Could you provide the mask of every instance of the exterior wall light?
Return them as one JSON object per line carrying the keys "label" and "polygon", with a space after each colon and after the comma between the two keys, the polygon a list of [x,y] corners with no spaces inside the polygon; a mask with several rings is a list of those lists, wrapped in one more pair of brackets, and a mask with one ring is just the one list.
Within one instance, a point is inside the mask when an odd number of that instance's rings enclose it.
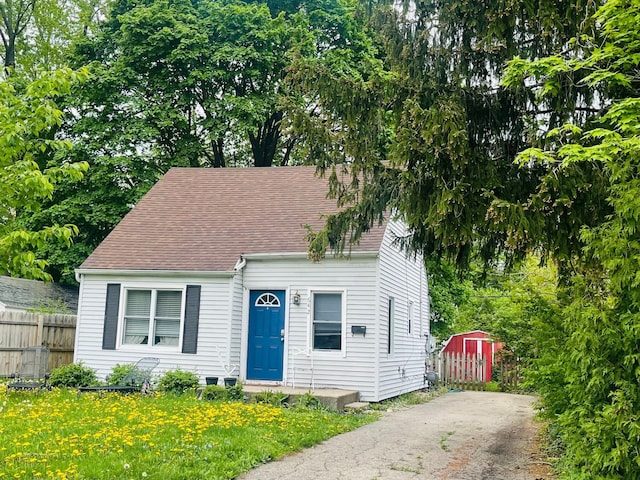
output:
{"label": "exterior wall light", "polygon": [[293,294],[292,299],[292,303],[296,305],[300,305],[300,295],[298,291],[297,291]]}

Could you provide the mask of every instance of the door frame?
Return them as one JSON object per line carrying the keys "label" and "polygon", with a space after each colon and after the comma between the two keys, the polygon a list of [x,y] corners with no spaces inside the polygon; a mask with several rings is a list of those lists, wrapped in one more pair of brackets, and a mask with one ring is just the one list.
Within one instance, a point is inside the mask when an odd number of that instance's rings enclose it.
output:
{"label": "door frame", "polygon": [[[266,287],[260,285],[256,286],[249,286],[245,285],[243,289],[243,299],[242,303],[243,307],[242,317],[241,340],[240,365],[240,378],[248,384],[256,383],[263,384],[286,385],[288,378],[288,362],[289,322],[290,312],[289,305],[291,292],[289,287],[268,286]],[[251,380],[247,380],[248,364],[249,326],[250,298],[251,291],[284,291],[284,331],[283,354],[282,377],[282,381]]]}

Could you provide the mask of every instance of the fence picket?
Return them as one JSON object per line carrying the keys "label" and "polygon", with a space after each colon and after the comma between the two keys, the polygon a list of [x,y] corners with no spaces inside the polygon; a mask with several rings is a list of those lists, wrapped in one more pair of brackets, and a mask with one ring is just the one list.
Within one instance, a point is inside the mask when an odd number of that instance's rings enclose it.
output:
{"label": "fence picket", "polygon": [[19,366],[23,349],[32,346],[47,346],[50,350],[48,372],[59,366],[73,362],[73,354],[75,337],[76,321],[76,315],[50,314],[38,314],[25,312],[9,311],[0,313],[0,376],[8,376],[15,372]]}
{"label": "fence picket", "polygon": [[468,354],[464,355],[458,352],[446,352],[441,355],[441,376],[442,382],[450,388],[459,388],[473,390],[486,390],[486,383],[484,377],[484,359],[478,357],[474,354]]}

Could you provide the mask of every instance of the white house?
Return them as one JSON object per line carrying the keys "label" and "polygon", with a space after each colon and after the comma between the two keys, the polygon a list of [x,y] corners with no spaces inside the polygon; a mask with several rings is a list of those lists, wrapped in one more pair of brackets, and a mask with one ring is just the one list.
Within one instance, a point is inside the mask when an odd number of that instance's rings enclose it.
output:
{"label": "white house", "polygon": [[327,180],[316,177],[314,166],[240,169],[200,169],[176,168],[169,171],[130,212],[76,272],[80,286],[75,358],[96,369],[103,378],[115,364],[133,362],[146,355],[160,358],[159,372],[177,368],[194,371],[200,376],[236,376],[247,383],[315,388],[342,388],[360,391],[361,400],[378,401],[424,387],[425,343],[429,328],[428,286],[422,258],[404,254],[393,241],[406,234],[402,222],[394,220],[372,229],[352,248],[348,259],[329,255],[317,264],[307,259],[306,224],[317,230],[325,223],[322,215],[338,211],[334,201],[327,199]]}

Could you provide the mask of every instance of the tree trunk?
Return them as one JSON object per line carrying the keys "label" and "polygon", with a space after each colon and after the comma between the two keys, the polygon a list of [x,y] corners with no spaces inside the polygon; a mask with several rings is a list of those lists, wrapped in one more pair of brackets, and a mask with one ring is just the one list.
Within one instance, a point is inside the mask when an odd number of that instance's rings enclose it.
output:
{"label": "tree trunk", "polygon": [[4,65],[5,69],[15,68],[15,36],[11,35],[8,40],[5,50],[5,58]]}
{"label": "tree trunk", "polygon": [[0,15],[2,18],[2,25],[0,28],[0,35],[5,48],[4,63],[5,70],[7,73],[15,67],[16,41],[18,37],[24,30],[31,20],[35,3],[36,0],[21,0],[15,5],[12,3],[0,3]]}
{"label": "tree trunk", "polygon": [[224,148],[223,138],[218,137],[215,142],[212,142],[213,152],[213,162],[212,166],[215,168],[225,167]]}
{"label": "tree trunk", "polygon": [[272,166],[280,136],[280,127],[283,114],[280,110],[270,115],[267,119],[258,129],[256,133],[249,133],[250,142],[254,159],[254,167],[267,167]]}

